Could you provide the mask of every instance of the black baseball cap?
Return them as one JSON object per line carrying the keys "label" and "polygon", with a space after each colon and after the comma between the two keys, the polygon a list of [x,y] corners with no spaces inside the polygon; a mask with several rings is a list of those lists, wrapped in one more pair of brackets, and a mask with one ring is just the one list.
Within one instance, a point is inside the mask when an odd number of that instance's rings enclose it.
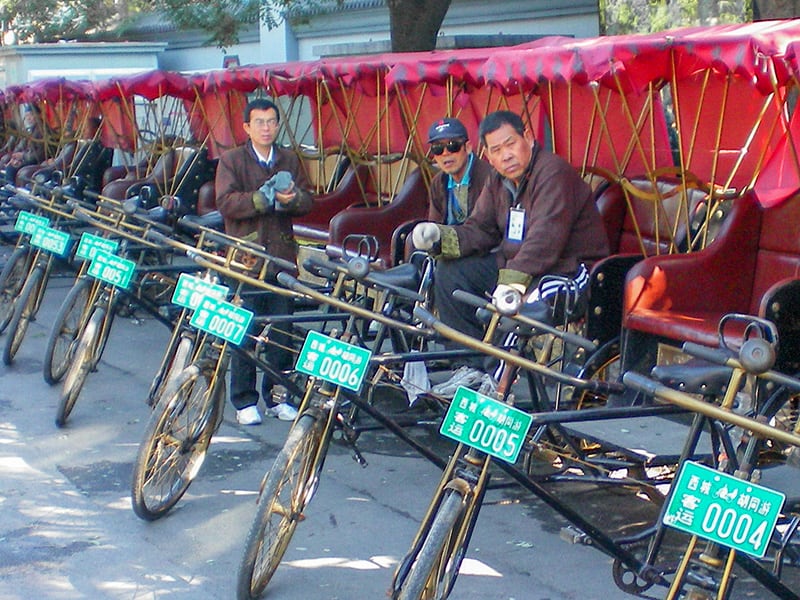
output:
{"label": "black baseball cap", "polygon": [[458,119],[452,118],[442,118],[433,123],[430,127],[428,137],[429,143],[444,139],[468,139],[468,135],[465,127]]}

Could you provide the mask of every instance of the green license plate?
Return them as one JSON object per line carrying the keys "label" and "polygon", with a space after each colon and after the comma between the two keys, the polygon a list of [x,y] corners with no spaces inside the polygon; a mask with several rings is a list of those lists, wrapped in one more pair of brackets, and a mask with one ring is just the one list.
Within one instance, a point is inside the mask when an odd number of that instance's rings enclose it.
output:
{"label": "green license plate", "polygon": [[784,494],[732,476],[692,461],[686,461],[682,466],[678,479],[673,485],[672,495],[663,519],[664,524],[683,531],[757,557],[763,557],[774,529],[785,499]]}
{"label": "green license plate", "polygon": [[135,262],[98,249],[86,273],[95,278],[105,281],[122,289],[126,289],[129,285],[136,266]]}
{"label": "green license plate", "polygon": [[50,225],[50,220],[46,217],[28,212],[23,210],[19,212],[14,226],[14,230],[27,234],[33,234],[36,228],[42,226],[46,227]]}
{"label": "green license plate", "polygon": [[228,287],[223,285],[211,283],[200,278],[186,273],[182,273],[176,285],[171,301],[176,304],[182,307],[195,310],[203,296],[210,296],[218,299],[222,299],[226,298],[229,291]]}
{"label": "green license plate", "polygon": [[309,331],[298,358],[295,368],[298,371],[354,391],[358,391],[364,378],[372,353],[368,350],[319,333],[314,331]]}
{"label": "green license plate", "polygon": [[451,403],[440,427],[441,434],[499,459],[513,464],[517,459],[533,419],[530,415],[511,406],[467,388],[459,387]]}
{"label": "green license plate", "polygon": [[197,307],[190,320],[190,325],[221,338],[234,345],[240,345],[253,317],[253,312],[235,305],[229,302],[210,296],[202,296],[199,301]]}
{"label": "green license plate", "polygon": [[82,235],[76,250],[76,257],[88,260],[93,260],[95,255],[98,250],[104,251],[110,254],[114,254],[118,250],[119,242],[105,238],[86,232],[85,231]]}
{"label": "green license plate", "polygon": [[62,256],[66,253],[70,238],[69,234],[50,227],[40,226],[35,229],[31,236],[31,245],[36,246],[53,254],[58,256]]}

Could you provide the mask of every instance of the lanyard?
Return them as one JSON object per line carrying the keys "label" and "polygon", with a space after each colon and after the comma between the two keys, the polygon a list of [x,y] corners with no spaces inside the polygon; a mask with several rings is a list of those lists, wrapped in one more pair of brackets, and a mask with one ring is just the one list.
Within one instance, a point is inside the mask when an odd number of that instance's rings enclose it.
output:
{"label": "lanyard", "polygon": [[[466,220],[468,208],[468,196],[465,196],[463,190],[467,189],[470,184],[470,178],[474,157],[474,153],[470,153],[469,159],[464,176],[460,182],[456,183],[451,175],[448,175],[447,193],[448,201],[448,207],[447,224],[451,225],[463,223]],[[459,195],[463,195],[463,207],[459,200]]]}

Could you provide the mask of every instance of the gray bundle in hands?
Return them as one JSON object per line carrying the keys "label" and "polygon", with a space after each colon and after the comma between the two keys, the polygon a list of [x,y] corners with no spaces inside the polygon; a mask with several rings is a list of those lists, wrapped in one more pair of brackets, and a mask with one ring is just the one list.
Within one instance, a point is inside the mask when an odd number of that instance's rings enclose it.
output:
{"label": "gray bundle in hands", "polygon": [[273,211],[276,206],[276,201],[275,196],[276,192],[284,193],[290,189],[293,183],[293,176],[287,171],[278,171],[258,189],[265,197],[268,211]]}

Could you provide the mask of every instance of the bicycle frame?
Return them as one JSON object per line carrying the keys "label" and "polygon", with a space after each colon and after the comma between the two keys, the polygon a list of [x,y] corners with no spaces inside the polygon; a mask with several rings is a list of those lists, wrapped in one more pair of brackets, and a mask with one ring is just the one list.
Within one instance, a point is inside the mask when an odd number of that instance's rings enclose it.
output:
{"label": "bicycle frame", "polygon": [[[735,474],[737,478],[752,481],[758,466],[757,453],[765,440],[773,440],[795,447],[800,446],[800,436],[795,432],[785,431],[769,424],[769,413],[775,413],[779,407],[770,403],[772,398],[780,399],[780,390],[785,389],[795,393],[800,392],[800,380],[775,371],[748,368],[746,357],[747,346],[743,345],[740,351],[742,358],[732,357],[730,351],[707,348],[686,342],[682,348],[686,353],[729,368],[731,372],[729,390],[718,398],[697,399],[685,391],[680,391],[637,373],[626,373],[623,378],[627,384],[646,394],[695,413],[697,420],[707,420],[727,432],[727,427],[733,426],[749,433],[742,457],[726,448],[725,461],[716,465],[717,469]],[[798,518],[794,517],[787,536],[781,543],[771,572],[761,567],[755,559],[734,549],[726,548],[713,541],[704,542],[702,554],[697,555],[697,550],[703,542],[696,534],[690,537],[666,597],[671,600],[685,591],[684,586],[693,584],[721,598],[726,597],[733,583],[733,564],[738,565],[777,597],[796,600],[800,596],[780,580],[783,553],[791,538],[797,532]],[[762,404],[752,418],[733,411],[734,396],[744,375],[779,386],[767,402]],[[670,375],[669,370],[661,370],[660,375],[666,377]],[[664,517],[665,503],[660,519]]]}

